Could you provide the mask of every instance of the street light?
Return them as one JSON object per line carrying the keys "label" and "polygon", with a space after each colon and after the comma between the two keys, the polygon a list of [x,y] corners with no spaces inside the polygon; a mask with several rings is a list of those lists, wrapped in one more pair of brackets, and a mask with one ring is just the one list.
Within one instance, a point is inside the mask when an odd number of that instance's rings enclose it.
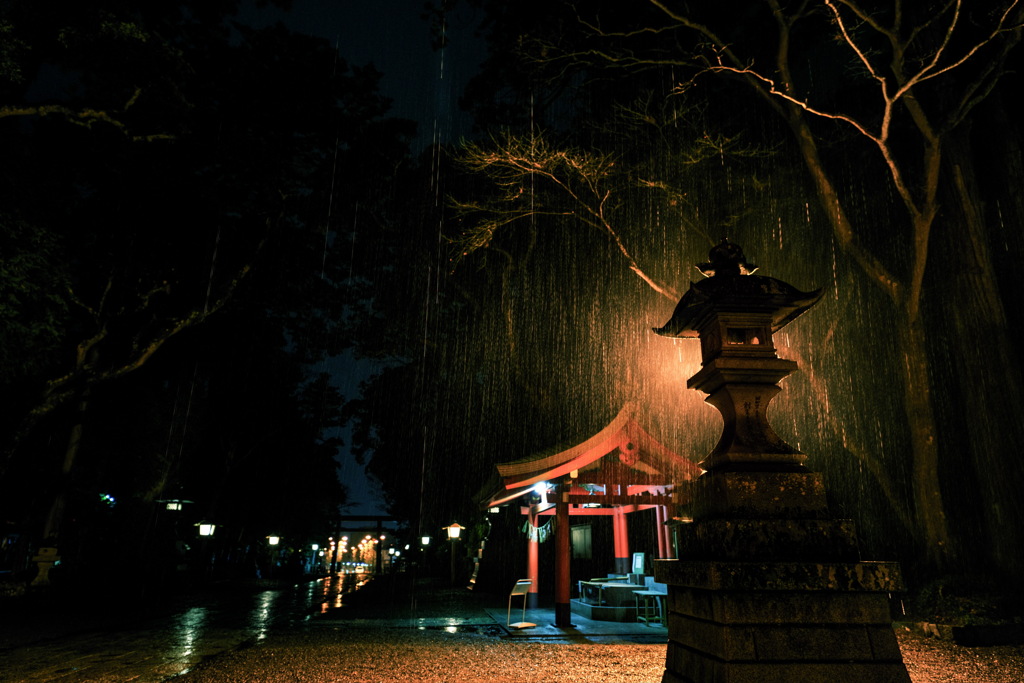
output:
{"label": "street light", "polygon": [[157,499],[156,502],[164,504],[165,510],[172,511],[181,511],[184,509],[184,505],[193,503],[193,501],[184,499],[174,498],[170,499]]}
{"label": "street light", "polygon": [[215,531],[216,525],[211,523],[201,522],[196,525],[198,528],[198,532],[200,536],[207,537],[213,536]]}
{"label": "street light", "polygon": [[450,541],[451,553],[451,585],[455,585],[456,581],[456,564],[455,543],[460,537],[463,527],[456,522],[454,522],[449,526],[444,528],[447,532],[448,537]]}

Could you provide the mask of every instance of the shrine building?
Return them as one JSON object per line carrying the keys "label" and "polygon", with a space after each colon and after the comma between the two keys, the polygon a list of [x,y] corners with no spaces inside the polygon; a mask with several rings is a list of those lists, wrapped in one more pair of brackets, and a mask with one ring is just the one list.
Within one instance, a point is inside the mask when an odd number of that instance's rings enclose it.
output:
{"label": "shrine building", "polygon": [[[695,464],[665,447],[639,425],[637,405],[629,402],[609,424],[584,442],[564,450],[543,452],[524,459],[496,465],[502,486],[485,503],[486,508],[517,504],[527,521],[527,563],[524,574],[531,582],[527,605],[536,607],[539,587],[542,581],[553,581],[556,626],[570,626],[570,611],[587,610],[586,617],[594,618],[585,596],[586,581],[580,581],[578,600],[572,600],[570,531],[573,518],[610,519],[613,535],[613,577],[625,579],[635,573],[626,516],[644,510],[654,510],[655,559],[671,559],[677,557],[671,523],[681,506],[689,503],[689,483],[703,471]],[[554,518],[554,576],[540,577],[539,565],[541,531]]]}

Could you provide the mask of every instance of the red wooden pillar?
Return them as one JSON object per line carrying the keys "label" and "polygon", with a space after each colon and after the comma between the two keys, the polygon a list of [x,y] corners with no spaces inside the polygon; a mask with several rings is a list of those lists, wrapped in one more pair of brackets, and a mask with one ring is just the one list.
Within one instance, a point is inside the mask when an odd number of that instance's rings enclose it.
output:
{"label": "red wooden pillar", "polygon": [[555,554],[555,582],[554,586],[555,604],[555,627],[571,627],[570,594],[570,526],[569,518],[568,485],[558,486],[558,499],[556,503]]}
{"label": "red wooden pillar", "polygon": [[614,572],[620,574],[626,574],[630,572],[631,564],[629,549],[628,526],[623,506],[614,507],[613,516]]}
{"label": "red wooden pillar", "polygon": [[673,536],[672,527],[668,525],[669,517],[669,510],[668,506],[659,506],[662,516],[661,532],[664,538],[665,552],[662,556],[665,559],[676,559],[676,554],[672,536]]}
{"label": "red wooden pillar", "polygon": [[527,608],[532,609],[536,609],[539,604],[539,540],[536,531],[538,517],[531,512],[528,517],[529,529],[527,549],[527,577],[531,582],[527,595]]}
{"label": "red wooden pillar", "polygon": [[655,531],[657,542],[657,558],[666,560],[667,556],[665,529],[666,514],[664,506],[659,505],[655,507],[655,521],[656,527]]}

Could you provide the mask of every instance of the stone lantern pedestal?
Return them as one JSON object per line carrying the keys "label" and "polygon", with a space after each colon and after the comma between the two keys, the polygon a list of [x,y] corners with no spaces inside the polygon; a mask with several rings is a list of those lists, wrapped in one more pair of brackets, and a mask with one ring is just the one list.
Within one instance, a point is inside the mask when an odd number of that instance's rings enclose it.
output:
{"label": "stone lantern pedestal", "polygon": [[31,559],[37,563],[38,573],[31,583],[32,587],[49,586],[51,582],[49,576],[50,571],[60,559],[57,548],[53,547],[40,547],[37,554]]}
{"label": "stone lantern pedestal", "polygon": [[708,394],[707,400],[723,414],[723,436],[701,465],[705,472],[694,484],[692,522],[677,529],[680,560],[655,561],[655,580],[667,584],[669,642],[663,683],[909,683],[909,679],[891,624],[889,596],[903,588],[897,563],[861,561],[853,522],[830,516],[822,477],[803,466],[806,456],[784,442],[767,423],[768,402],[780,391],[777,383],[796,369],[796,363],[777,357],[771,335],[817,302],[821,292],[801,292],[778,280],[754,275],[740,248],[726,240],[711,251],[711,262],[698,267],[710,278],[692,285],[659,335],[696,338],[701,340],[703,365],[687,385]]}

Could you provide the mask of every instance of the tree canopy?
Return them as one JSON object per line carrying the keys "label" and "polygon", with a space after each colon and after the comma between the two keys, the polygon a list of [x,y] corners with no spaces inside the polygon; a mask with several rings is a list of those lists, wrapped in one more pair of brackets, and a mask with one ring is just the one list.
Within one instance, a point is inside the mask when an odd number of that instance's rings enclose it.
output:
{"label": "tree canopy", "polygon": [[0,134],[6,154],[0,193],[0,291],[2,391],[14,399],[2,417],[4,523],[28,537],[50,506],[49,532],[71,539],[90,523],[97,491],[113,493],[124,508],[152,510],[157,499],[181,496],[259,537],[273,523],[291,527],[297,544],[314,528],[329,528],[346,498],[335,468],[341,396],[336,383],[316,371],[318,363],[350,346],[348,312],[365,299],[365,283],[351,276],[351,261],[340,245],[356,224],[372,231],[390,198],[382,178],[404,161],[414,125],[385,117],[390,103],[378,93],[379,75],[372,67],[349,65],[326,40],[290,32],[280,25],[254,30],[238,18],[238,2],[10,2],[0,4]]}

